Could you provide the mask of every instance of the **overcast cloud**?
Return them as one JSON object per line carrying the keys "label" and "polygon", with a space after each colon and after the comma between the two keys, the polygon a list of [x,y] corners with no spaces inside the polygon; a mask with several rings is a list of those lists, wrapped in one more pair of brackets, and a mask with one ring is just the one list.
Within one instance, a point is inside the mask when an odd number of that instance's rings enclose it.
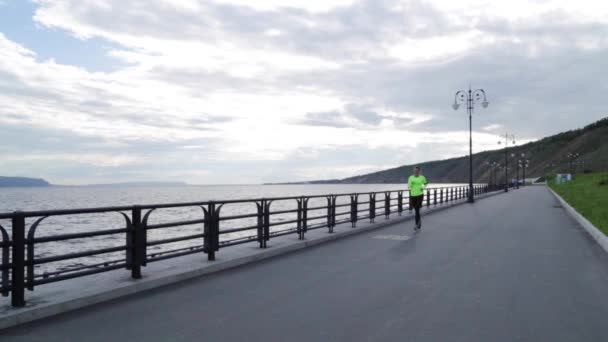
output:
{"label": "overcast cloud", "polygon": [[0,0],[0,175],[39,176],[60,184],[75,184],[141,180],[182,181],[193,183],[252,183],[342,178],[404,164],[465,155],[468,145],[468,121],[463,107],[455,113],[451,107],[455,91],[471,86],[485,88],[491,106],[475,108],[474,119],[474,151],[497,148],[497,134],[513,132],[521,143],[585,125],[608,115],[605,98],[608,93],[608,3],[601,1],[542,1],[268,0],[168,0],[158,1],[79,0]]}

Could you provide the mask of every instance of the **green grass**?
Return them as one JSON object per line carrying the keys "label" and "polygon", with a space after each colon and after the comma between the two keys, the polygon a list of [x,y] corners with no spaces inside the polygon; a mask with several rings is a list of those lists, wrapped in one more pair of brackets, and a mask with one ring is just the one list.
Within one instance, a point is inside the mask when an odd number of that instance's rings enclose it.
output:
{"label": "green grass", "polygon": [[608,235],[608,173],[593,173],[591,174],[577,174],[572,182],[560,184],[555,184],[555,177],[551,177],[548,185],[581,214],[591,222],[606,235]]}

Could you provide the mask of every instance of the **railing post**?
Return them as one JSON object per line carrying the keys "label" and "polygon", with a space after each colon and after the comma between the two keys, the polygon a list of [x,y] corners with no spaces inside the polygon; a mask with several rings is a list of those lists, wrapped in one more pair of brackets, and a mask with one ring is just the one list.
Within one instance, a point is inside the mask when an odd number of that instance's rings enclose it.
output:
{"label": "railing post", "polygon": [[13,213],[12,222],[12,269],[11,284],[12,290],[11,303],[13,307],[25,307],[25,240],[25,217],[23,213],[19,211]]}
{"label": "railing post", "polygon": [[441,205],[444,201],[444,192],[442,187],[440,190],[440,203]]}
{"label": "railing post", "polygon": [[215,260],[215,252],[219,250],[219,218],[216,209],[215,203],[210,202],[205,210],[204,231],[204,250],[208,256],[208,260],[211,261]]}
{"label": "railing post", "polygon": [[258,211],[257,220],[257,237],[259,244],[260,249],[265,247],[264,232],[264,212],[265,200],[260,201],[262,202],[256,202],[257,207]]}
{"label": "railing post", "polygon": [[302,227],[302,223],[303,215],[302,216],[303,204],[304,198],[302,197],[298,199],[296,199],[298,207],[297,212],[297,229],[298,237],[299,241],[304,239],[304,235]]}
{"label": "railing post", "polygon": [[400,216],[402,215],[403,207],[403,191],[398,191],[398,215]]}
{"label": "railing post", "polygon": [[307,216],[308,212],[307,207],[309,199],[310,198],[303,198],[302,218],[302,237],[304,240],[304,236],[307,231]]}
{"label": "railing post", "polygon": [[334,195],[330,195],[327,197],[327,204],[328,202],[327,211],[327,223],[329,231],[330,234],[334,232],[335,223],[336,207],[336,196]]}
{"label": "railing post", "polygon": [[6,230],[0,224],[0,237],[2,238],[1,243],[2,255],[2,259],[1,263],[2,269],[0,277],[1,281],[2,292],[1,293],[3,297],[8,297],[10,293],[8,288],[9,286],[9,275],[10,271],[9,264],[10,239]]}
{"label": "railing post", "polygon": [[270,205],[272,201],[265,200],[264,217],[264,248],[268,247],[267,246],[267,242],[270,238]]}
{"label": "railing post", "polygon": [[434,206],[438,205],[437,204],[437,189],[434,189]]}
{"label": "railing post", "polygon": [[374,193],[370,193],[369,208],[370,223],[373,223],[375,218],[375,212],[376,202],[375,198],[376,194]]}
{"label": "railing post", "polygon": [[135,205],[132,210],[132,218],[131,227],[127,227],[132,233],[130,234],[131,239],[128,243],[128,249],[130,252],[130,257],[127,262],[129,265],[129,260],[130,258],[131,273],[131,277],[135,279],[141,279],[141,268],[142,262],[146,256],[145,246],[142,242],[143,235],[142,224],[141,207]]}
{"label": "railing post", "polygon": [[390,211],[391,193],[389,192],[385,192],[385,219],[389,219],[390,215]]}
{"label": "railing post", "polygon": [[351,194],[350,196],[351,202],[351,206],[350,216],[352,228],[355,228],[358,217],[358,194]]}

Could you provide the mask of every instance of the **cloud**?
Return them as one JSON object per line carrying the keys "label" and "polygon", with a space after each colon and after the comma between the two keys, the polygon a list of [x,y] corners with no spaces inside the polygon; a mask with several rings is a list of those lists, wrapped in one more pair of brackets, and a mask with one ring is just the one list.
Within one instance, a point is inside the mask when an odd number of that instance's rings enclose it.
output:
{"label": "cloud", "polygon": [[[145,1],[37,0],[34,21],[42,30],[55,30],[82,40],[98,40],[109,43],[108,58],[118,66],[102,72],[90,72],[86,67],[62,64],[41,58],[34,49],[0,34],[0,128],[30,127],[33,140],[56,138],[56,131],[71,138],[38,148],[19,163],[16,151],[28,151],[9,140],[0,151],[11,157],[14,173],[31,165],[63,165],[79,160],[91,167],[105,167],[130,171],[124,175],[144,174],[151,166],[175,177],[199,174],[218,182],[257,182],[311,175],[327,166],[327,157],[341,162],[330,166],[351,177],[354,165],[374,165],[367,160],[353,161],[351,152],[380,165],[397,165],[393,158],[407,164],[465,153],[469,126],[464,107],[455,113],[450,107],[455,91],[471,86],[485,88],[491,105],[486,109],[476,107],[473,116],[475,150],[495,148],[496,134],[506,130],[526,140],[581,126],[602,117],[606,112],[602,99],[608,88],[608,45],[608,8],[599,2],[550,0],[541,2],[517,0],[508,3],[471,0],[458,2],[381,0],[281,1]],[[52,176],[62,180],[75,176],[64,169]],[[297,172],[300,159],[306,160],[308,173]],[[79,144],[95,144],[95,152],[73,146]],[[347,153],[352,159],[342,159],[331,151]],[[245,180],[234,169],[248,169]]]}

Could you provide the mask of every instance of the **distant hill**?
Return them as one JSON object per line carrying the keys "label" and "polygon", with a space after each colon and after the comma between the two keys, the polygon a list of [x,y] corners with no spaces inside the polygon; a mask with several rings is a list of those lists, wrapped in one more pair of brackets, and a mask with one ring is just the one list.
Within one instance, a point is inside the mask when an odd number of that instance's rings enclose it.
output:
{"label": "distant hill", "polygon": [[[569,172],[570,166],[566,156],[570,153],[578,153],[580,156],[574,165],[576,172],[591,171],[608,171],[608,117],[582,128],[561,133],[519,146],[509,147],[508,155],[525,153],[526,159],[530,160],[526,174],[526,178],[539,177],[550,173],[561,172]],[[403,183],[412,172],[412,168],[416,165],[422,166],[424,175],[433,183],[463,183],[468,182],[468,155],[444,160],[426,162],[413,165],[405,165],[390,169],[343,179],[307,182],[314,184],[337,183]],[[480,183],[489,182],[490,168],[486,163],[497,162],[504,165],[504,149],[499,150],[487,151],[474,154],[474,163],[473,167],[474,181]],[[509,157],[509,178],[515,178],[514,160]],[[504,178],[504,173],[501,173],[501,182]]]}
{"label": "distant hill", "polygon": [[34,178],[18,177],[6,177],[0,176],[0,187],[46,187],[52,185],[43,179]]}
{"label": "distant hill", "polygon": [[188,184],[184,182],[124,182],[120,183],[114,183],[98,184],[94,184],[86,185],[84,186],[97,187],[135,187],[158,186],[187,186]]}
{"label": "distant hill", "polygon": [[[62,186],[51,184],[44,179],[21,177],[6,177],[0,176],[0,187],[37,187]],[[134,187],[157,186],[187,186],[188,184],[184,182],[147,182],[144,181],[140,182],[130,182],[114,183],[98,184],[82,185],[89,187]]]}

